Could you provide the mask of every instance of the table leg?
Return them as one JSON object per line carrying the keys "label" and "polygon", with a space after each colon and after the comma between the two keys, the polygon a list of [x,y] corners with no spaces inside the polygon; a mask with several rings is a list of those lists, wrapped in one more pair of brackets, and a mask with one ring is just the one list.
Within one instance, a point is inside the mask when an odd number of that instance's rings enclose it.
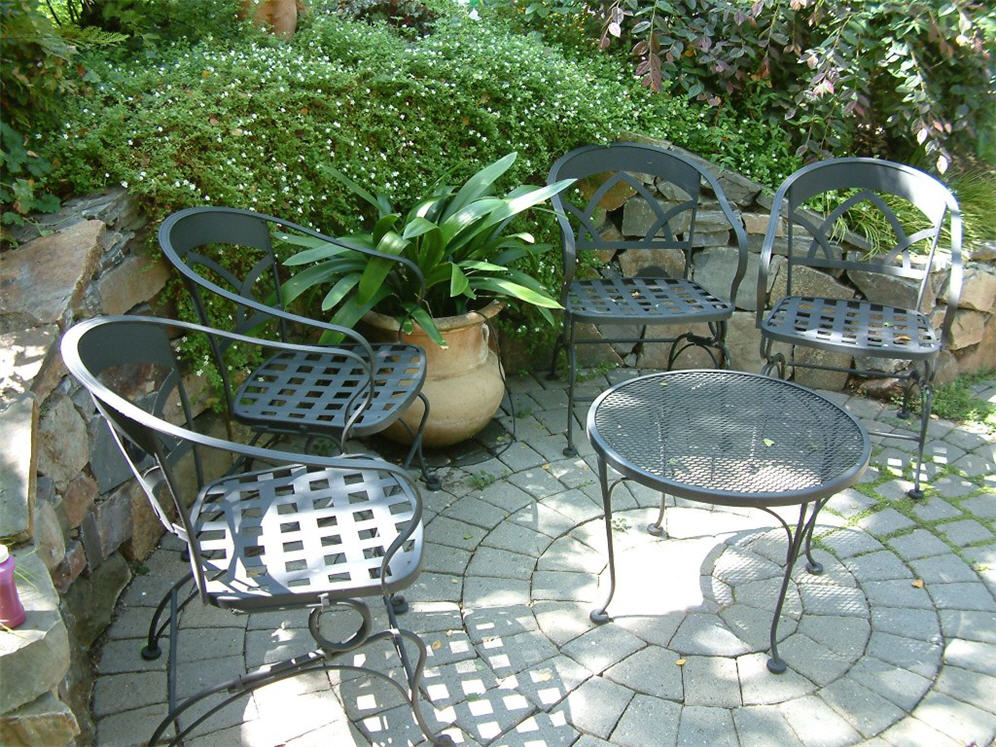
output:
{"label": "table leg", "polygon": [[590,619],[596,623],[605,623],[610,619],[607,611],[607,607],[613,596],[615,588],[615,571],[614,552],[612,532],[612,520],[611,491],[608,484],[606,463],[599,456],[597,460],[599,478],[603,502],[604,522],[606,534],[608,556],[609,588],[605,600],[600,607],[590,613]]}
{"label": "table leg", "polygon": [[779,674],[786,670],[786,665],[779,655],[777,649],[777,629],[789,581],[800,550],[805,540],[808,557],[809,549],[809,543],[815,522],[816,516],[822,504],[821,500],[814,503],[814,513],[807,523],[806,515],[809,504],[804,502],[800,507],[799,516],[794,534],[790,534],[785,570],[770,629],[770,644],[771,656],[767,663],[767,667],[772,673]]}
{"label": "table leg", "polygon": [[814,559],[811,552],[811,545],[812,537],[816,522],[817,515],[829,498],[824,498],[817,501],[815,505],[814,511],[807,525],[806,531],[805,552],[807,559],[807,569],[811,574],[818,575],[822,574],[823,570],[823,565]]}
{"label": "table leg", "polygon": [[665,537],[665,531],[663,527],[663,522],[665,514],[665,503],[667,495],[666,493],[662,492],[659,513],[656,521],[647,526],[647,531],[651,534],[658,537]]}

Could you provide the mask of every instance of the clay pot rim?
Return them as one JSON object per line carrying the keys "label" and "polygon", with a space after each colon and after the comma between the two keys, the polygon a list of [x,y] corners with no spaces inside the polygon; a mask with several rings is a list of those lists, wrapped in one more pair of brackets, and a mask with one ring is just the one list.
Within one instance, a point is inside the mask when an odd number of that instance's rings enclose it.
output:
{"label": "clay pot rim", "polygon": [[[441,332],[462,328],[483,321],[489,320],[498,314],[504,307],[504,303],[499,300],[493,300],[482,309],[470,311],[466,314],[434,318],[438,327]],[[397,331],[400,326],[398,322],[394,317],[374,311],[368,311],[363,315],[363,320],[382,329]],[[415,323],[416,330],[422,330],[421,326]]]}

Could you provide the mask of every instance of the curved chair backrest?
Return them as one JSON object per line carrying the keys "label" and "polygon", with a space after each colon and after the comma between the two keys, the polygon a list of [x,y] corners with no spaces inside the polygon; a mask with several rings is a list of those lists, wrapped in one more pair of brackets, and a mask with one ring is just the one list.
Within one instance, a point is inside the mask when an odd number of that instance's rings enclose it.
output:
{"label": "curved chair backrest", "polygon": [[[946,229],[951,265],[951,280],[949,284],[948,312],[952,315],[960,294],[962,225],[960,210],[956,199],[947,187],[933,176],[907,165],[871,158],[840,158],[817,162],[801,168],[785,180],[775,195],[772,218],[764,243],[764,256],[769,259],[779,228],[786,233],[787,295],[792,295],[792,267],[805,266],[835,272],[875,273],[911,280],[919,284],[914,306],[921,312],[930,279]],[[859,219],[865,222],[877,218],[883,229],[874,246],[869,245],[863,253],[847,253],[842,249],[843,225],[851,211],[860,212]],[[945,331],[949,328],[953,316],[945,321]]]}
{"label": "curved chair backrest", "polygon": [[[198,488],[214,475],[207,475],[208,466],[218,462],[207,455],[212,452],[265,462],[281,452],[238,443],[197,432],[192,403],[187,388],[184,368],[174,350],[179,335],[199,334],[223,337],[244,343],[319,354],[327,352],[331,348],[295,345],[246,337],[195,324],[144,316],[110,316],[88,319],[73,326],[62,338],[61,353],[69,372],[88,390],[100,414],[105,418],[124,457],[163,526],[186,542],[194,530],[187,510],[197,493],[184,492],[187,485],[176,472],[182,458],[191,453]],[[310,461],[339,466],[341,460],[309,456]],[[352,420],[356,419],[367,401],[357,396]],[[362,360],[354,351],[332,349],[336,352]],[[203,566],[196,556],[193,565],[197,574]],[[198,588],[204,589],[203,578],[197,577]],[[196,543],[189,543],[193,553],[197,552]],[[155,382],[150,392],[147,386],[149,381]]]}
{"label": "curved chair backrest", "polygon": [[[652,145],[637,143],[614,143],[610,145],[587,145],[569,152],[554,163],[548,177],[548,184],[566,178],[579,179],[576,184],[551,199],[561,227],[564,268],[568,283],[575,272],[579,251],[680,248],[685,254],[684,274],[687,278],[692,271],[691,256],[703,203],[702,184],[706,184],[715,196],[720,210],[734,233],[740,256],[730,295],[733,300],[746,268],[747,242],[742,222],[730,206],[721,185],[709,171],[689,157]],[[646,216],[640,223],[641,234],[637,236],[622,235],[605,229],[606,203],[613,206],[642,197],[639,204]],[[636,209],[628,203],[627,210]]]}

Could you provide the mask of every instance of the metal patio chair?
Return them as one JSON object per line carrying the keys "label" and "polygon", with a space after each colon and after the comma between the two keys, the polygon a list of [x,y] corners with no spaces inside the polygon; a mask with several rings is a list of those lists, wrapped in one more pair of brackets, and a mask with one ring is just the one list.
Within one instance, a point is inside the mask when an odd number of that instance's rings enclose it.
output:
{"label": "metal patio chair", "polygon": [[[185,543],[191,569],[168,592],[153,615],[143,659],[160,657],[159,637],[168,630],[167,696],[169,711],[148,741],[178,743],[219,709],[261,686],[303,673],[328,670],[361,671],[390,681],[409,702],[419,728],[433,743],[449,743],[449,736],[433,736],[419,709],[419,683],[428,650],[416,634],[398,628],[396,615],[406,604],[398,592],[411,584],[420,570],[423,543],[421,496],[402,468],[373,457],[361,455],[327,457],[269,449],[223,439],[198,428],[186,383],[195,378],[184,370],[174,352],[176,343],[194,336],[215,337],[316,359],[329,353],[329,348],[260,340],[189,323],[139,316],[96,317],[73,326],[64,336],[60,349],[70,373],[87,389],[163,526]],[[307,610],[308,626],[317,647],[311,652],[253,670],[178,701],[177,692],[178,614],[197,594],[204,604],[244,612]],[[378,640],[392,642],[404,671],[404,683],[353,659],[350,653]],[[340,628],[351,619],[359,622],[354,634],[332,641],[322,633],[322,617],[329,614]],[[380,596],[390,622],[385,630],[373,631],[371,613],[363,598]],[[346,433],[369,403],[369,397],[350,393]],[[369,379],[374,375],[368,359],[347,348],[335,352],[353,358]]]}
{"label": "metal patio chair", "polygon": [[[426,354],[420,347],[405,343],[368,343],[357,331],[292,313],[283,303],[282,280],[273,242],[286,233],[321,242],[342,243],[335,239],[285,220],[250,211],[224,207],[197,207],[180,211],[167,217],[158,230],[161,250],[180,273],[202,324],[211,325],[222,305],[233,320],[232,332],[256,334],[266,326],[282,340],[312,341],[319,333],[341,336],[348,341],[339,344],[372,354],[377,364],[370,403],[352,429],[353,436],[364,437],[380,433],[399,420],[406,407],[417,398],[422,400],[424,412],[404,463],[407,467],[416,455],[428,488],[435,491],[440,486],[438,477],[426,468],[421,442],[429,405],[421,390],[426,374]],[[228,375],[226,356],[231,343],[220,342],[210,350],[222,382],[232,416],[263,434],[304,434],[332,439],[343,449],[344,404],[353,386],[366,386],[352,360],[334,356],[303,359],[286,354],[263,361],[237,390]],[[418,268],[404,259],[350,245],[352,249],[403,263],[419,277]]]}
{"label": "metal patio chair", "polygon": [[[900,417],[909,417],[912,391],[919,388],[921,416],[918,434],[882,433],[874,434],[918,442],[917,465],[910,497],[921,498],[921,467],[932,401],[932,385],[936,361],[949,335],[957,308],[962,282],[962,222],[958,203],[948,188],[933,176],[906,165],[870,158],[839,158],[809,164],[788,177],[777,191],[762,250],[758,282],[757,325],[761,333],[761,353],[766,362],[763,372],[786,378],[800,368],[815,368],[904,381]],[[867,298],[829,298],[796,291],[806,267],[861,279],[876,277],[887,283],[908,282],[909,306],[886,305],[872,283],[857,283],[866,288]],[[841,249],[844,221],[852,209],[876,212],[889,227],[885,250],[851,252]],[[951,261],[945,313],[938,329],[929,316],[937,289],[932,285],[932,273],[943,255]],[[795,349],[800,346],[854,357],[854,367],[797,358]],[[861,358],[889,358],[909,363],[904,371],[881,370],[862,365]],[[771,286],[775,274],[784,277],[784,297],[771,299]],[[784,265],[774,268],[775,245],[784,230]],[[777,342],[789,345],[787,354],[773,347]],[[914,251],[924,248],[920,262]]]}
{"label": "metal patio chair", "polygon": [[[590,145],[577,148],[558,159],[549,172],[548,183],[572,177],[581,181],[551,199],[561,228],[564,280],[560,299],[564,309],[564,325],[554,350],[550,373],[553,377],[560,348],[566,349],[568,364],[568,414],[566,455],[574,455],[573,428],[577,366],[576,345],[599,343],[669,343],[668,368],[690,347],[706,350],[716,368],[727,368],[730,358],[725,343],[727,322],[732,316],[737,289],[746,270],[747,242],[741,219],[733,212],[717,179],[704,168],[684,155],[646,144],[616,143],[608,146]],[[718,296],[695,281],[691,256],[703,202],[702,183],[714,192],[719,210],[734,233],[739,254],[728,292]],[[680,276],[667,276],[665,272],[629,277],[584,277],[579,271],[580,252],[652,251],[671,249],[681,250],[683,267]],[[622,190],[642,199],[651,219],[644,235],[632,239],[605,225],[605,198]],[[605,325],[639,326],[639,335],[605,336]],[[674,337],[647,337],[648,324],[677,327]],[[579,338],[577,332],[578,324],[598,324],[600,336]],[[709,335],[678,331],[696,324],[707,324]]]}

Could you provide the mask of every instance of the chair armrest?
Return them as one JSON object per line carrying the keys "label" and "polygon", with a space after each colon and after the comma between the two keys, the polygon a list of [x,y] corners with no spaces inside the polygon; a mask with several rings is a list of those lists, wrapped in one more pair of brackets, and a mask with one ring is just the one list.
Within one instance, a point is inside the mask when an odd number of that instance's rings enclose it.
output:
{"label": "chair armrest", "polygon": [[756,328],[760,328],[769,303],[768,280],[776,235],[780,223],[782,209],[785,202],[785,195],[791,183],[791,179],[785,181],[775,194],[762,247],[759,264],[757,281],[755,323]]}

